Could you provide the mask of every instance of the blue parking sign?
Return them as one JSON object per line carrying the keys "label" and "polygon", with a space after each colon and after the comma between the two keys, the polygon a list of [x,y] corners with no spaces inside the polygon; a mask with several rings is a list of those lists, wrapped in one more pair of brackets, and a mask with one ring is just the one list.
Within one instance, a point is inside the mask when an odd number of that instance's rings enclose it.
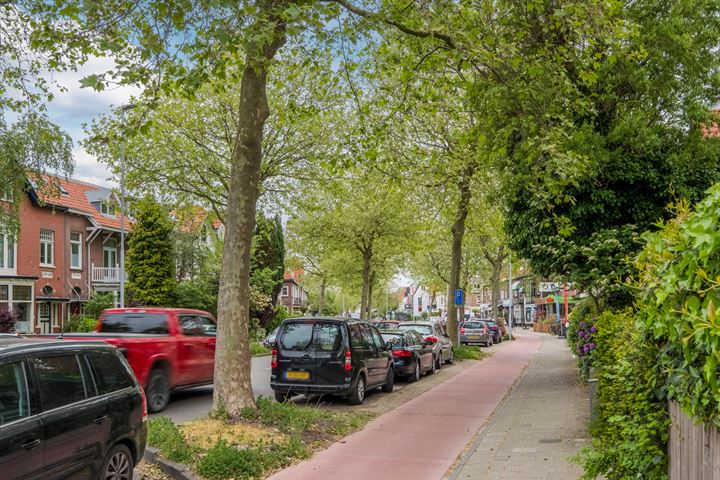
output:
{"label": "blue parking sign", "polygon": [[463,304],[463,290],[461,289],[456,289],[455,292],[455,305],[459,305],[458,306]]}

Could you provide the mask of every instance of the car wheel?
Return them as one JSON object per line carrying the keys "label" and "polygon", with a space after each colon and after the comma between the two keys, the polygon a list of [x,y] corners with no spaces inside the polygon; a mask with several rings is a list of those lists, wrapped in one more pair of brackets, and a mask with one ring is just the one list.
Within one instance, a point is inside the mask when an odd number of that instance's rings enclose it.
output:
{"label": "car wheel", "polygon": [[454,352],[451,348],[449,357],[446,361],[447,364],[452,364],[455,362],[454,353]]}
{"label": "car wheel", "polygon": [[413,383],[419,380],[420,379],[421,371],[421,365],[419,360],[415,363],[415,368],[412,374],[408,376],[408,380],[407,378],[408,383]]}
{"label": "car wheel", "polygon": [[393,391],[394,385],[394,370],[391,366],[388,370],[388,372],[386,377],[386,381],[382,388],[382,391],[386,393],[390,393]]}
{"label": "car wheel", "polygon": [[147,406],[150,413],[160,412],[166,408],[169,402],[170,396],[170,384],[167,371],[161,368],[155,368],[151,373],[148,381],[147,394]]}
{"label": "car wheel", "polygon": [[134,462],[131,454],[129,450],[125,445],[120,444],[113,447],[108,453],[103,462],[98,480],[104,480],[108,479],[119,480],[132,480],[133,476]]}
{"label": "car wheel", "polygon": [[435,368],[436,370],[440,370],[442,366],[443,361],[442,358],[442,349],[440,352],[440,355],[437,357],[436,362]]}
{"label": "car wheel", "polygon": [[289,400],[290,398],[290,394],[276,391],[274,392],[275,400],[279,403],[283,403]]}
{"label": "car wheel", "polygon": [[365,383],[365,379],[363,374],[359,374],[355,387],[349,395],[348,400],[351,405],[360,405],[364,402],[366,384]]}

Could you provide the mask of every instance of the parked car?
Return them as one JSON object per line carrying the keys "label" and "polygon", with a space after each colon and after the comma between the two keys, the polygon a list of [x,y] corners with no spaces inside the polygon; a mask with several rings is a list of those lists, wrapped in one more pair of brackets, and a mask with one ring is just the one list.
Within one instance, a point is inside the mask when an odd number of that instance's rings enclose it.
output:
{"label": "parked car", "polygon": [[463,323],[459,330],[459,343],[467,345],[472,344],[482,344],[485,346],[491,346],[493,343],[493,334],[488,324],[483,320],[470,320]]}
{"label": "parked car", "polygon": [[272,347],[275,342],[277,333],[279,329],[279,325],[269,333],[263,341],[262,344],[267,348],[272,348]]}
{"label": "parked car", "polygon": [[165,308],[125,308],[103,310],[95,333],[77,334],[64,334],[62,338],[70,340],[103,340],[119,348],[128,361],[139,382],[146,389],[149,412],[160,412],[168,405],[171,391],[178,389],[210,384],[213,382],[216,339],[216,322],[211,314],[200,310]]}
{"label": "parked car", "polygon": [[2,337],[0,341],[0,468],[2,479],[115,479],[132,480],[134,466],[142,459],[146,444],[147,428],[147,412],[144,394],[127,362],[116,348],[104,342],[74,342]]}
{"label": "parked car", "polygon": [[450,340],[440,324],[436,323],[422,322],[405,322],[399,324],[397,328],[401,330],[414,330],[423,336],[426,341],[430,341],[434,344],[433,353],[436,369],[440,369],[444,362],[450,364],[454,363],[454,353],[452,349],[452,344]]}
{"label": "parked car", "polygon": [[401,322],[394,320],[382,320],[372,324],[379,330],[389,330],[396,329],[398,324]]}
{"label": "parked car", "polygon": [[375,327],[366,322],[336,318],[288,318],[280,326],[271,360],[271,385],[277,401],[284,401],[294,394],[325,393],[346,397],[351,404],[357,405],[363,403],[367,391],[380,386],[387,394],[393,390],[395,373],[392,353]]}
{"label": "parked car", "polygon": [[435,344],[426,340],[417,332],[413,330],[402,331],[400,330],[381,330],[380,333],[386,344],[390,346],[394,362],[396,375],[406,377],[408,382],[412,383],[420,379],[421,375],[426,373],[430,374],[435,373],[436,367],[433,356],[433,348]]}
{"label": "parked car", "polygon": [[492,332],[493,334],[493,342],[496,343],[501,343],[502,341],[502,334],[500,328],[494,320],[490,319],[486,319],[483,321],[485,321]]}

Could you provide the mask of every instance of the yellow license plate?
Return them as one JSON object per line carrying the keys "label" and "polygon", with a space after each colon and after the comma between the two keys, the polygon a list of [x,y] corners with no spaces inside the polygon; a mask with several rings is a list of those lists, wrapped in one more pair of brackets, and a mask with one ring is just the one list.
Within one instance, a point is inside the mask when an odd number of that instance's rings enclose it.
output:
{"label": "yellow license plate", "polygon": [[309,372],[299,371],[289,371],[287,372],[286,373],[286,378],[289,379],[308,380],[310,375],[309,376]]}
{"label": "yellow license plate", "polygon": [[471,339],[478,339],[481,337],[478,335],[468,335],[468,338]]}

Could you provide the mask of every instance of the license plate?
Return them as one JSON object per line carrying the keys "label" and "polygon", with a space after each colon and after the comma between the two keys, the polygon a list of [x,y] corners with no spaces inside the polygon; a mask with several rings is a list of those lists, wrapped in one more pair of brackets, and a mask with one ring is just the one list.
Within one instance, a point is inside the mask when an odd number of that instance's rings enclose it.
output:
{"label": "license plate", "polygon": [[467,337],[470,339],[478,339],[481,337],[478,335],[468,335]]}
{"label": "license plate", "polygon": [[309,380],[310,376],[309,372],[301,371],[290,371],[286,372],[286,379],[305,380]]}

